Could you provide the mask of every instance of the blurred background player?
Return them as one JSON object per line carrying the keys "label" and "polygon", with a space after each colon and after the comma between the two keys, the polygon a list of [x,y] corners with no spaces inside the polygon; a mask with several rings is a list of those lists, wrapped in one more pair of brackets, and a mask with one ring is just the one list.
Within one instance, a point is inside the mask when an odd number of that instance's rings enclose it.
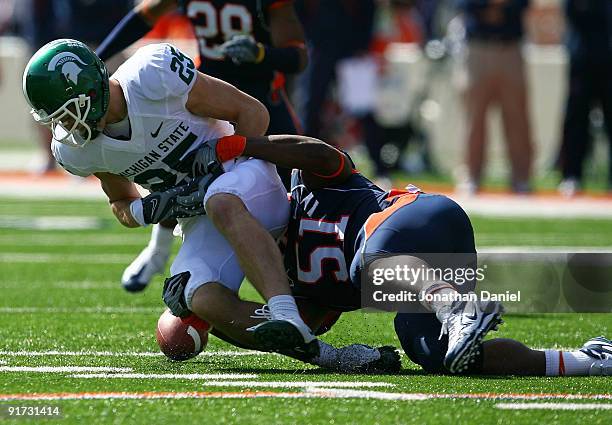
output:
{"label": "blurred background player", "polygon": [[340,60],[361,54],[367,53],[372,37],[374,18],[375,0],[297,0],[296,9],[303,23],[307,38],[309,55],[309,64],[300,82],[300,92],[303,104],[301,108],[305,135],[321,138],[321,116],[330,85],[336,79],[336,66]]}
{"label": "blurred background player", "polygon": [[[28,43],[32,53],[50,41],[59,38],[71,38],[79,40],[94,48],[101,42],[108,33],[134,5],[134,0],[23,0],[15,3],[16,9],[16,16],[25,39]],[[40,144],[43,155],[43,162],[37,171],[44,173],[53,171],[56,167],[56,162],[51,153],[50,146],[52,136],[48,129],[42,126],[37,126]],[[118,60],[106,64],[111,74],[119,65],[123,58]]]}
{"label": "blurred background player", "polygon": [[[592,140],[589,133],[590,113],[597,104],[601,107],[608,140],[612,140],[612,3],[608,0],[565,0],[564,5],[567,25],[566,44],[569,56],[568,91],[563,128],[560,160],[562,179],[559,189],[562,194],[572,196],[581,189],[583,177],[583,165]],[[608,189],[612,188],[612,172],[608,171]]]}
{"label": "blurred background player", "polygon": [[[191,21],[197,40],[199,55],[198,69],[202,72],[230,83],[259,100],[265,105],[271,115],[267,134],[297,134],[299,126],[284,90],[284,73],[298,73],[308,64],[302,28],[294,10],[292,0],[237,0],[232,2],[217,0],[145,0],[130,11],[103,42],[97,52],[102,60],[108,59],[148,33],[159,19],[177,9]],[[173,238],[174,221],[154,226],[150,243],[126,269],[122,277],[122,284],[127,291],[139,291],[145,288],[154,274],[163,272],[169,256]],[[289,185],[289,171],[279,170],[285,186]]]}
{"label": "blurred background player", "polygon": [[486,130],[486,119],[491,106],[500,106],[507,148],[511,165],[511,186],[514,193],[530,192],[530,177],[532,158],[532,148],[527,103],[527,92],[524,61],[521,50],[524,31],[523,16],[528,6],[528,0],[456,0],[457,6],[463,14],[465,24],[467,43],[465,78],[463,89],[463,97],[466,113],[466,159],[468,174],[465,180],[458,185],[461,192],[474,193],[480,189],[487,137]]}

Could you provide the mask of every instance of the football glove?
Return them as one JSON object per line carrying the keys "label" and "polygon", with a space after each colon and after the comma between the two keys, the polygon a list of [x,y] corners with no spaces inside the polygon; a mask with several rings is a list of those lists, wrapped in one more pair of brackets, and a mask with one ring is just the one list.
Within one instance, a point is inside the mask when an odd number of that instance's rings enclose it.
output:
{"label": "football glove", "polygon": [[191,176],[202,176],[214,172],[215,168],[222,168],[222,163],[235,158],[241,156],[245,148],[246,138],[238,135],[231,135],[216,139],[208,140],[187,156],[183,161],[191,161]]}
{"label": "football glove", "polygon": [[194,178],[189,183],[171,188],[165,191],[154,192],[143,198],[142,199],[143,213],[145,224],[155,224],[168,219],[172,219],[196,216],[205,214],[204,198],[208,188],[217,177],[223,173],[220,162],[207,166],[207,173]]}
{"label": "football glove", "polygon": [[174,316],[181,317],[185,317],[192,313],[188,308],[184,296],[184,290],[190,278],[190,272],[186,271],[167,278],[164,283],[162,295],[163,300]]}
{"label": "football glove", "polygon": [[265,49],[263,45],[259,43],[250,35],[236,35],[231,39],[222,44],[219,48],[221,53],[226,57],[232,60],[233,63],[237,65],[252,63],[257,64],[261,62],[265,55]]}

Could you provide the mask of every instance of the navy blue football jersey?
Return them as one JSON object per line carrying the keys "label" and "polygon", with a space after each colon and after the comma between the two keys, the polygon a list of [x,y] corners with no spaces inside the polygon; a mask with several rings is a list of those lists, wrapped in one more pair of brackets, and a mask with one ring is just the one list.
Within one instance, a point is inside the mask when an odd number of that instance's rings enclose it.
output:
{"label": "navy blue football jersey", "polygon": [[290,280],[295,287],[299,286],[301,295],[307,296],[309,285],[314,292],[321,293],[314,288],[321,285],[331,285],[346,286],[349,282],[349,268],[358,247],[355,246],[358,233],[370,215],[381,211],[385,206],[388,193],[379,188],[359,173],[355,173],[343,184],[332,187],[318,189],[311,191],[303,184],[300,172],[294,171],[292,178],[291,211],[285,251],[285,266]]}
{"label": "navy blue football jersey", "polygon": [[239,87],[251,83],[270,84],[274,76],[273,71],[253,64],[236,65],[229,59],[224,58],[219,51],[218,47],[235,35],[244,34],[253,36],[255,40],[269,46],[271,41],[268,25],[268,12],[271,7],[287,2],[287,0],[234,0],[230,2],[223,0],[183,0],[179,2],[182,11],[191,21],[197,38],[201,64],[199,70],[207,74],[227,81]]}

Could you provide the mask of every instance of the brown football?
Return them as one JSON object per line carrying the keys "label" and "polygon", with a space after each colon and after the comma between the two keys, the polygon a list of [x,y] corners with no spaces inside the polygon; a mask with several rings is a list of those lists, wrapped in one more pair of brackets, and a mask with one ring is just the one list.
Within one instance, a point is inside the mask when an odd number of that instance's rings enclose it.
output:
{"label": "brown football", "polygon": [[201,319],[194,314],[184,318],[180,318],[173,315],[170,310],[166,310],[160,317],[157,324],[157,330],[156,335],[158,344],[162,352],[170,359],[176,361],[183,361],[194,357],[204,350],[208,341],[208,333],[211,327],[207,322]]}

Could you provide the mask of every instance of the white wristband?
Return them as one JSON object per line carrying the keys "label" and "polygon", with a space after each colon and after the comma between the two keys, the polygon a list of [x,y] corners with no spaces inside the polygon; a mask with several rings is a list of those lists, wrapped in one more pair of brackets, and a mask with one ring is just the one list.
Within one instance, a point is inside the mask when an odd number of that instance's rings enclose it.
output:
{"label": "white wristband", "polygon": [[148,225],[145,221],[144,217],[142,199],[138,199],[133,201],[130,205],[130,212],[134,220],[141,226],[145,227]]}

